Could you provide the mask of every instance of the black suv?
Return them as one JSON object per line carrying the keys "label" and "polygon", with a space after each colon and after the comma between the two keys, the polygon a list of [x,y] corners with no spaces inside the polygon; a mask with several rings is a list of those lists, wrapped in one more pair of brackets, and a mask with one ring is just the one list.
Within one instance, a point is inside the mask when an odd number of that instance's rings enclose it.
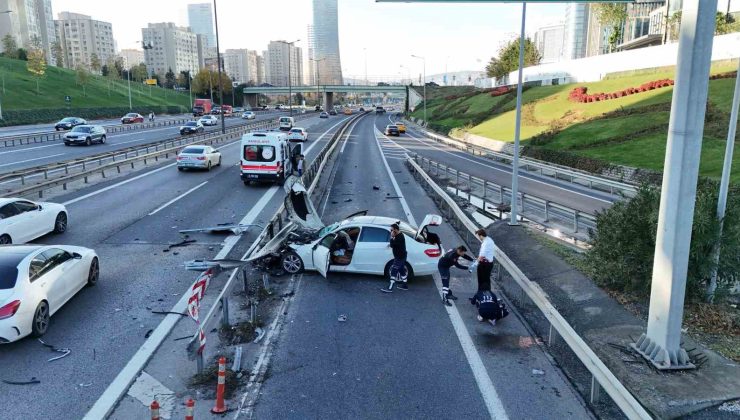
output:
{"label": "black suv", "polygon": [[77,126],[87,124],[86,120],[76,117],[68,117],[64,118],[55,124],[54,127],[56,131],[63,130],[69,130]]}

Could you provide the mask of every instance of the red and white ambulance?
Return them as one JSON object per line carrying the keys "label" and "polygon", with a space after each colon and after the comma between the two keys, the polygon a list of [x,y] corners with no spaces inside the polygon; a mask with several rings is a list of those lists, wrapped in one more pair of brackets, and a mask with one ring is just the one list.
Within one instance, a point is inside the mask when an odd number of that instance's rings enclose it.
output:
{"label": "red and white ambulance", "polygon": [[246,186],[252,181],[261,182],[274,182],[281,183],[291,174],[293,167],[291,160],[291,146],[288,141],[288,137],[285,132],[273,131],[262,131],[243,134],[241,141],[241,178]]}

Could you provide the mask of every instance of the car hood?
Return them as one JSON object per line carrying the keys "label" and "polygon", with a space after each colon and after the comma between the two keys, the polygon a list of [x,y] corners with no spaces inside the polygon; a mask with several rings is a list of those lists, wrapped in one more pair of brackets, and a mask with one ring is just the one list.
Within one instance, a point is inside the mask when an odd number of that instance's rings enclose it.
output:
{"label": "car hood", "polygon": [[307,230],[318,231],[325,227],[318,214],[311,200],[308,192],[299,177],[291,176],[285,182],[284,188],[287,194],[284,200],[284,205],[290,221],[302,228]]}

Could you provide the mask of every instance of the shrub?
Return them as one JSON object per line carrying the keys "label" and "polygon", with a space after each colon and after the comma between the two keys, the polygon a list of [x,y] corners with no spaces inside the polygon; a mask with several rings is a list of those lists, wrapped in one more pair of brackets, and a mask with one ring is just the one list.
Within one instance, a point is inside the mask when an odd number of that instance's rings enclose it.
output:
{"label": "shrub", "polygon": [[152,111],[156,114],[176,114],[183,113],[189,110],[182,106],[149,106],[147,107],[134,107],[132,110],[127,107],[74,108],[67,110],[66,108],[48,109],[24,110],[15,110],[3,111],[3,115],[4,119],[0,120],[0,126],[29,124],[55,122],[65,117],[71,116],[75,116],[87,119],[117,118],[130,112],[136,112],[144,115]]}

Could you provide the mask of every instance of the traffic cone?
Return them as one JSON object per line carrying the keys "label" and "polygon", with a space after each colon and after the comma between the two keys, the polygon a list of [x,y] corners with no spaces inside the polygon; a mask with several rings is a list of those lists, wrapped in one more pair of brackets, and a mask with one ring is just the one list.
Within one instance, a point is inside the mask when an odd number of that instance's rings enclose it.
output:
{"label": "traffic cone", "polygon": [[216,405],[212,408],[211,412],[217,414],[221,414],[226,412],[227,410],[224,399],[225,387],[225,378],[226,360],[223,356],[219,358],[218,365],[217,388],[217,392]]}
{"label": "traffic cone", "polygon": [[160,416],[159,411],[160,407],[159,403],[155,400],[151,403],[150,407],[151,413],[151,420],[160,420]]}
{"label": "traffic cone", "polygon": [[186,411],[185,420],[194,420],[194,402],[192,398],[191,398],[187,400],[186,405]]}

